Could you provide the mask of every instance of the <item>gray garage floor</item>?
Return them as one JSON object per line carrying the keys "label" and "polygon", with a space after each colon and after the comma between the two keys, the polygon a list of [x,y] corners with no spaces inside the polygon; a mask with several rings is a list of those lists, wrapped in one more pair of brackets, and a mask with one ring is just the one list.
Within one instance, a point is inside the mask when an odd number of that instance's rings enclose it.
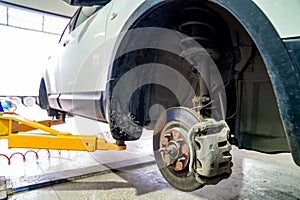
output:
{"label": "gray garage floor", "polygon": [[[234,147],[232,151],[233,157],[233,173],[230,178],[222,181],[218,184],[214,186],[207,186],[197,191],[190,193],[184,193],[172,188],[161,176],[156,166],[152,153],[152,141],[151,132],[145,131],[141,141],[128,143],[128,150],[121,152],[96,152],[92,153],[73,151],[50,151],[51,154],[49,159],[46,151],[40,151],[38,161],[33,155],[29,154],[25,163],[18,155],[12,159],[11,165],[8,165],[6,160],[0,157],[0,176],[4,176],[12,181],[12,187],[16,189],[14,194],[9,197],[9,199],[285,199],[300,199],[300,168],[295,165],[292,160],[291,155],[286,153],[282,154],[270,155],[251,151],[241,150]],[[84,129],[88,133],[97,130],[97,134],[106,137],[109,141],[111,138],[105,133],[108,127],[104,125],[90,122],[80,118],[71,118],[67,120],[67,125],[60,126],[58,129],[64,130],[70,130],[73,132],[82,132]],[[12,154],[14,152],[27,150],[12,149],[7,151],[5,141],[0,141],[0,153]],[[25,185],[35,187],[39,184],[47,183],[52,184],[57,183],[46,187],[18,192],[18,189],[23,190]],[[36,114],[40,111],[35,110],[35,115],[28,116],[29,118],[42,117],[42,114]],[[18,112],[30,113],[25,109]]]}

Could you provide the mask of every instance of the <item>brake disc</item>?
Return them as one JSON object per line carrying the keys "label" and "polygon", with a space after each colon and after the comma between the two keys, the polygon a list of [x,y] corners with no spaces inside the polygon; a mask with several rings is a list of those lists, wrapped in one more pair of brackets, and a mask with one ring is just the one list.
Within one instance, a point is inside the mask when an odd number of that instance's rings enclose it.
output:
{"label": "brake disc", "polygon": [[225,121],[221,121],[217,122],[212,119],[203,119],[195,112],[188,108],[180,107],[176,107],[167,110],[161,115],[156,124],[154,132],[153,141],[154,153],[156,161],[160,171],[164,177],[171,185],[180,190],[187,191],[193,191],[205,185],[214,184],[218,183],[221,180],[230,176],[232,163],[230,154],[231,146],[228,141],[229,129]]}

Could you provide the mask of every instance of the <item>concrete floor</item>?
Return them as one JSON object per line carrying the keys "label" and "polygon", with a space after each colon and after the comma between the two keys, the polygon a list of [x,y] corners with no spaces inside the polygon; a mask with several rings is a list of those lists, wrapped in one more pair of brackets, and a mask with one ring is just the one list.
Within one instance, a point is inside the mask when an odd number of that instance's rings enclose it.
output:
{"label": "concrete floor", "polygon": [[[8,198],[11,199],[127,199],[239,199],[300,199],[300,167],[295,165],[290,154],[286,153],[271,155],[251,151],[241,150],[235,147],[232,151],[234,167],[231,177],[214,186],[206,186],[197,191],[189,193],[181,192],[171,187],[164,179],[161,175],[155,163],[152,152],[152,133],[146,130],[141,140],[128,143],[128,150],[121,152],[96,152],[92,153],[73,151],[51,151],[51,155],[49,159],[46,151],[39,151],[40,158],[36,160],[34,155],[28,154],[27,161],[23,162],[21,158],[17,156],[12,159],[11,165],[8,165],[6,160],[0,157],[0,176],[4,176],[11,180],[13,188],[21,188],[27,185],[35,186],[40,183],[54,182],[55,181],[59,183],[54,185],[37,189],[21,192],[16,192]],[[89,133],[93,131],[97,130],[97,134],[105,137],[109,140],[113,140],[106,133],[108,127],[102,124],[92,122],[79,118],[69,118],[66,125],[59,126],[58,129],[81,133],[85,131]],[[37,108],[30,108],[35,112],[28,112],[27,108],[20,108],[19,111],[22,115],[28,114],[27,118],[44,117]],[[0,153],[12,154],[20,149],[14,149],[8,150],[5,148],[6,142],[0,140]],[[19,150],[25,152],[26,150]]]}

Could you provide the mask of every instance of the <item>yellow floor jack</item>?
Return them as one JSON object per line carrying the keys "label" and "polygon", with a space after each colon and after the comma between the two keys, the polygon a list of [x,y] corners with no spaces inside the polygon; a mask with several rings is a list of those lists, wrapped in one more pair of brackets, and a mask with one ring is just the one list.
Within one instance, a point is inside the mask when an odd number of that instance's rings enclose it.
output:
{"label": "yellow floor jack", "polygon": [[[92,152],[98,150],[125,150],[127,145],[119,145],[115,143],[111,143],[107,142],[104,138],[99,138],[96,136],[76,135],[66,132],[61,132],[51,128],[51,126],[65,123],[61,120],[55,120],[33,121],[20,116],[13,112],[0,112],[0,139],[8,139],[8,148],[25,148],[42,149],[65,150],[72,150],[85,151]],[[5,177],[0,177],[0,199],[5,199],[9,194],[9,190],[7,189]],[[33,130],[40,130],[39,133],[29,133]]]}
{"label": "yellow floor jack", "polygon": [[[96,136],[74,135],[70,133],[66,132],[61,132],[51,128],[51,126],[60,124],[65,123],[61,120],[56,120],[32,121],[28,119],[22,117],[15,113],[11,112],[2,112],[0,115],[0,139],[8,139],[8,148],[29,148],[44,149],[67,150],[75,150],[92,152],[98,150],[125,150],[126,146],[124,145],[120,146],[114,143],[109,143],[104,139]],[[41,133],[26,133],[33,130],[39,130],[44,131]]]}

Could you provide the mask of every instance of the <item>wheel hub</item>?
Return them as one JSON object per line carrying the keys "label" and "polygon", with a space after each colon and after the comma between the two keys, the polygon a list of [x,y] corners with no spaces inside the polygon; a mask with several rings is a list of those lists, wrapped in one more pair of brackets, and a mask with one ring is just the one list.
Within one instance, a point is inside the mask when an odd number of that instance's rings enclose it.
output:
{"label": "wheel hub", "polygon": [[172,160],[176,160],[178,158],[180,151],[180,144],[178,144],[178,143],[174,141],[170,141],[167,145],[166,151],[169,155]]}
{"label": "wheel hub", "polygon": [[187,132],[183,129],[179,127],[176,127],[165,131],[161,140],[160,151],[162,155],[162,157],[166,166],[176,171],[180,171],[186,168],[189,160],[189,150],[187,142],[185,137],[186,133]]}

